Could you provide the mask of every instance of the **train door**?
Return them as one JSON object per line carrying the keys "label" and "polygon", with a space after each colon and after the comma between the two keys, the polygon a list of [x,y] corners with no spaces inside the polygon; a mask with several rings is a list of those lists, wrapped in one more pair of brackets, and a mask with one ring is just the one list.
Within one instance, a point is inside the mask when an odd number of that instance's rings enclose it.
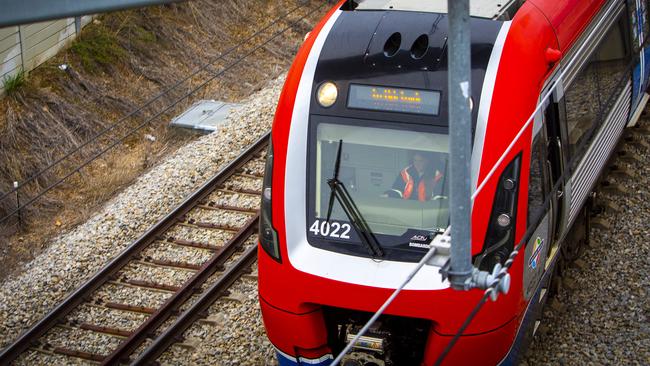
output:
{"label": "train door", "polygon": [[527,230],[534,230],[529,238],[525,249],[524,286],[524,298],[529,301],[535,293],[547,265],[549,255],[554,241],[555,221],[558,206],[556,202],[557,194],[553,194],[552,173],[552,165],[549,161],[549,140],[547,130],[545,126],[545,114],[543,110],[536,114],[533,129],[533,137],[531,143],[531,151],[528,188]]}
{"label": "train door", "polygon": [[[564,112],[564,101],[563,86],[560,81],[556,86],[548,100],[543,110],[544,126],[547,138],[547,148],[546,152],[548,191],[551,203],[549,211],[551,215],[550,222],[550,228],[551,232],[550,239],[551,248],[556,247],[558,242],[564,234],[566,227],[566,210],[568,202],[567,199],[570,193],[567,183],[565,171],[568,165],[568,153],[566,148],[568,139],[566,127],[561,121],[561,116]],[[543,95],[548,92],[546,90]]]}

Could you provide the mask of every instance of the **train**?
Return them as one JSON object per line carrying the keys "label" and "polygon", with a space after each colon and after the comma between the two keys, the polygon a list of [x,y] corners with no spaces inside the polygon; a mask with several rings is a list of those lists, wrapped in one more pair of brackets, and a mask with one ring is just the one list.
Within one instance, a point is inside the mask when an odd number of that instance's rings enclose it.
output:
{"label": "train", "polygon": [[[329,365],[397,287],[449,225],[449,130],[448,107],[448,29],[447,0],[355,0],[338,2],[306,37],[287,75],[277,106],[266,163],[260,218],[258,268],[259,302],[266,332],[281,365]],[[471,57],[471,84],[468,89],[472,121],[471,185],[473,192],[470,239],[474,267],[489,271],[498,263],[504,263],[519,242],[524,243],[509,270],[511,280],[509,293],[485,304],[443,360],[443,365],[475,365],[518,364],[542,322],[542,310],[556,287],[567,262],[576,258],[587,242],[595,188],[626,127],[635,126],[647,102],[650,65],[648,2],[644,0],[471,0],[470,5]],[[344,358],[342,365],[433,365],[483,294],[481,290],[457,291],[440,272],[446,262],[444,256],[426,264]]]}

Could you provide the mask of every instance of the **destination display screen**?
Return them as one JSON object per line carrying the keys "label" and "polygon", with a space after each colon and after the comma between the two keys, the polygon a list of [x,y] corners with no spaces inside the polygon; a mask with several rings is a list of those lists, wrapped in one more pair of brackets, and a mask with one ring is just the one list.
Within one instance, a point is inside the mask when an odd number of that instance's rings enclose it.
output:
{"label": "destination display screen", "polygon": [[348,102],[348,107],[351,108],[398,112],[431,115],[438,115],[440,105],[441,93],[437,91],[420,90],[388,87],[377,86],[355,85],[350,86]]}

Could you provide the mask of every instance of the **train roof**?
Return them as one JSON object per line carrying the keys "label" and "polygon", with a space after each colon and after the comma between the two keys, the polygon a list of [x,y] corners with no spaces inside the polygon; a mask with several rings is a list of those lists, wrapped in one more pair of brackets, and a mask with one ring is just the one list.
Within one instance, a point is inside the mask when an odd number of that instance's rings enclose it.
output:
{"label": "train roof", "polygon": [[[357,0],[358,7],[354,10],[386,10],[413,11],[437,13],[447,13],[447,0],[430,0],[426,1],[418,0]],[[472,0],[470,3],[470,16],[491,19],[495,19],[500,18],[503,13],[512,5],[519,2],[516,0]]]}

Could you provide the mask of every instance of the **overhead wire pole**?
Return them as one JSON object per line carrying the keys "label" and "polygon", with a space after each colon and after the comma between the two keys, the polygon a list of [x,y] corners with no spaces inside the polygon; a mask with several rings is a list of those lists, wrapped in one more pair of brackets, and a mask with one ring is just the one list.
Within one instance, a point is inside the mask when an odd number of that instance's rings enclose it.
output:
{"label": "overhead wire pole", "polygon": [[448,0],[449,40],[448,73],[450,144],[450,216],[452,244],[451,249],[450,267],[447,272],[452,287],[466,290],[473,271],[473,266],[471,262],[471,190],[470,186],[471,128],[471,114],[469,101],[471,86],[470,73],[471,67],[469,13],[469,0]]}
{"label": "overhead wire pole", "polygon": [[[441,271],[444,278],[448,278],[452,288],[459,290],[469,290],[477,288],[485,290],[497,283],[498,285],[493,292],[493,301],[499,293],[508,293],[510,278],[500,263],[495,266],[491,273],[474,268],[471,259],[471,223],[472,203],[470,159],[472,151],[472,137],[470,99],[471,87],[471,53],[469,0],[448,0],[449,41],[448,71],[450,147],[450,213],[451,237],[450,260]],[[504,280],[497,282],[497,277]]]}

